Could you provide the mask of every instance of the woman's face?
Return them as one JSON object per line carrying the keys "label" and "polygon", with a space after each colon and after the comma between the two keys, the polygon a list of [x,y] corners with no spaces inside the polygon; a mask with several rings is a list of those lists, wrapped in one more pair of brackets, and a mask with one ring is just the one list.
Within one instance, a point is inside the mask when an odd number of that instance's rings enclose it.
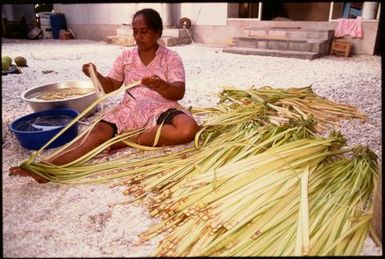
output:
{"label": "woman's face", "polygon": [[133,28],[133,36],[139,49],[142,50],[148,50],[157,46],[157,41],[159,38],[159,32],[155,31],[148,27],[145,17],[143,15],[139,14],[135,18],[132,24]]}

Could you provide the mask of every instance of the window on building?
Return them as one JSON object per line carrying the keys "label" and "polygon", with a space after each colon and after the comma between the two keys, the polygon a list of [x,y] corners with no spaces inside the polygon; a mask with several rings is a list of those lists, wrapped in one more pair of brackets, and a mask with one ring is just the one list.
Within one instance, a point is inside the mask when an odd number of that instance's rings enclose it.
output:
{"label": "window on building", "polygon": [[239,3],[239,18],[258,18],[259,8],[259,4],[258,2],[256,3]]}
{"label": "window on building", "polygon": [[261,9],[262,3],[260,2],[245,2],[241,3],[229,3],[228,6],[228,18],[237,18],[252,19],[256,19],[260,20],[261,18],[261,13],[262,7]]}
{"label": "window on building", "polygon": [[374,2],[362,1],[360,2],[332,2],[330,8],[331,8],[330,13],[329,20],[333,20],[341,18],[350,19],[354,19],[360,16],[365,20],[378,20],[380,11],[380,2]]}

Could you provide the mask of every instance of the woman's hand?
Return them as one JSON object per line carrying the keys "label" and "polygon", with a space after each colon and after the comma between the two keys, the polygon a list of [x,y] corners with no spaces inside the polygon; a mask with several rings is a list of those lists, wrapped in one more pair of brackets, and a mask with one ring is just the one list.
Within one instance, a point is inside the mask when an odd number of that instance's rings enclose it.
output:
{"label": "woman's hand", "polygon": [[150,77],[145,77],[141,80],[143,84],[144,84],[149,88],[155,91],[157,91],[161,88],[162,80],[159,76],[155,75],[154,75]]}
{"label": "woman's hand", "polygon": [[82,72],[87,76],[90,77],[89,68],[90,70],[91,66],[94,68],[95,74],[97,70],[96,71],[96,66],[92,63],[86,63],[88,64],[84,64],[82,68]]}
{"label": "woman's hand", "polygon": [[185,83],[180,81],[172,82],[171,83],[163,80],[158,76],[154,75],[150,77],[145,77],[141,80],[144,85],[145,85],[152,90],[156,91],[157,92],[162,96],[167,99],[175,101],[182,99],[184,95],[185,89]]}
{"label": "woman's hand", "polygon": [[88,64],[84,64],[82,68],[82,72],[88,77],[92,77],[90,75],[90,70],[92,66],[93,68],[96,76],[103,88],[105,93],[109,93],[119,88],[120,88],[123,83],[108,76],[104,76],[98,72],[97,73],[96,66],[92,63],[86,63]]}

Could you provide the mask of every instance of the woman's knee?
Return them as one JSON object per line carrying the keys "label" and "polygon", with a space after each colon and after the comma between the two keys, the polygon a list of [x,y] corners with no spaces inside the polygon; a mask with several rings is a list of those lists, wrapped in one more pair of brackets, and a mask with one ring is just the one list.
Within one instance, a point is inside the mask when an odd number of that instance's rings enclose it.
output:
{"label": "woman's knee", "polygon": [[180,138],[186,141],[190,141],[193,140],[195,136],[199,129],[199,127],[197,123],[193,120],[192,119],[189,123],[185,123],[179,130]]}
{"label": "woman's knee", "polygon": [[92,130],[91,134],[96,138],[94,139],[98,141],[96,142],[100,142],[102,143],[107,140],[113,137],[114,133],[114,130],[112,126],[105,122],[101,121],[96,124]]}

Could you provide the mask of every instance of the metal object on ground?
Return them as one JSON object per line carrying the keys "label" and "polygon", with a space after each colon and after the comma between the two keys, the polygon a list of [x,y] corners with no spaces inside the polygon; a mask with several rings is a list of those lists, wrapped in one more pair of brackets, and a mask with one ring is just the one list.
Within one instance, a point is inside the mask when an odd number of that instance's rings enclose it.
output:
{"label": "metal object on ground", "polygon": [[191,27],[191,21],[190,19],[186,17],[182,17],[179,21],[179,25],[181,28],[185,28],[187,29]]}
{"label": "metal object on ground", "polygon": [[[21,94],[21,98],[28,103],[34,112],[41,111],[48,109],[63,108],[71,108],[76,110],[80,113],[90,106],[93,102],[97,100],[97,95],[91,81],[73,80],[71,81],[65,81],[52,83],[31,88],[25,91]],[[47,92],[57,90],[57,92],[68,89],[68,92],[75,91],[83,90],[87,90],[88,93],[81,95],[74,95],[59,99],[48,100],[46,99],[36,98]],[[97,108],[95,107],[85,116],[89,116],[96,112]]]}
{"label": "metal object on ground", "polygon": [[27,37],[30,39],[34,39],[38,37],[42,32],[42,30],[40,28],[36,27],[35,27],[28,33]]}

